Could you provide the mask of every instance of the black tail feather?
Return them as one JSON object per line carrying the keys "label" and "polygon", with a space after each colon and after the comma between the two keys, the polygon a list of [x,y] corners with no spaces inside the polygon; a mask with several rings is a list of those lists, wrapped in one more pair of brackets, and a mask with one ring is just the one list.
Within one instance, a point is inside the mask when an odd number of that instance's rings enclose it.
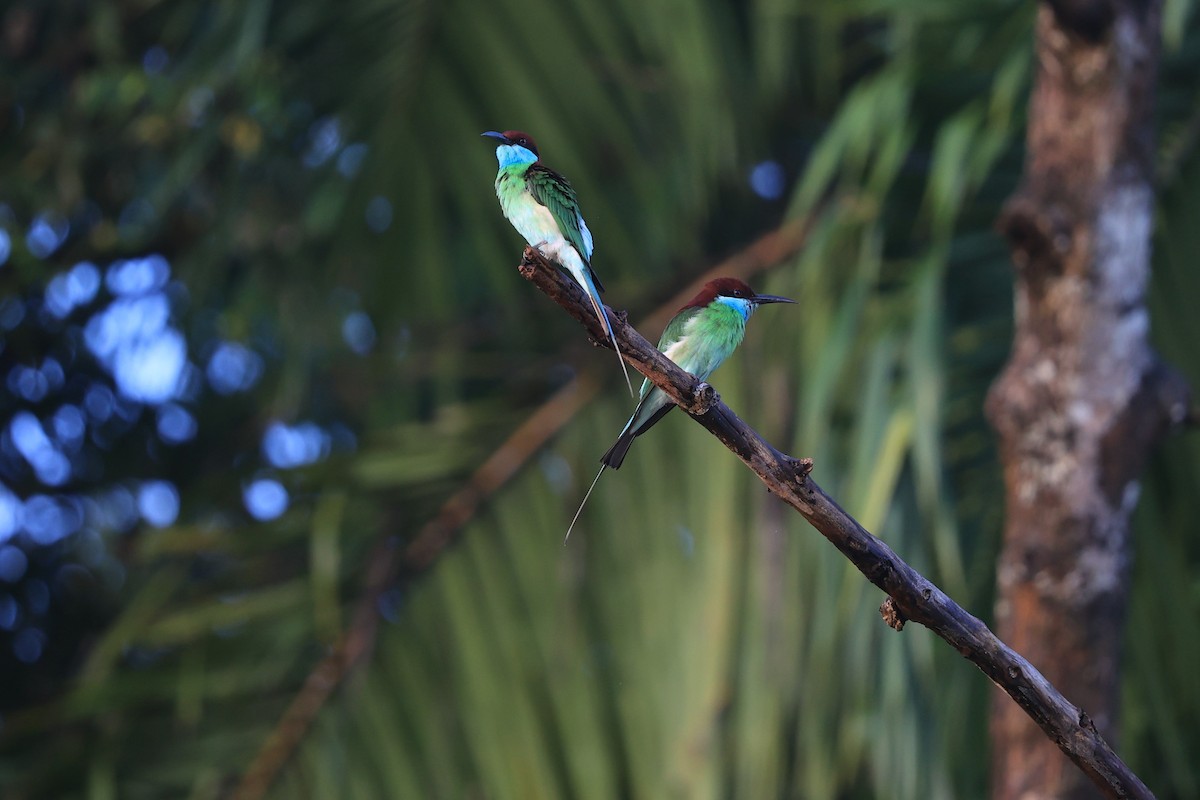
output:
{"label": "black tail feather", "polygon": [[599,461],[604,465],[615,470],[620,468],[631,445],[636,437],[636,433],[631,430],[627,430],[621,434],[611,447],[605,452]]}
{"label": "black tail feather", "polygon": [[649,395],[639,406],[630,422],[607,452],[600,459],[601,463],[615,470],[620,468],[633,441],[652,427],[676,406],[672,403],[667,403],[661,407],[648,419],[635,429],[632,424],[641,410],[644,403],[652,399]]}

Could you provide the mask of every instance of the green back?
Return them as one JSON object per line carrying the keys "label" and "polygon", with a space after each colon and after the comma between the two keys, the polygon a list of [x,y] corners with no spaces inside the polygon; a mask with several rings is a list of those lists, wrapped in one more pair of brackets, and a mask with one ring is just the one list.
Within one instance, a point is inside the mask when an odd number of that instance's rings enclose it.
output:
{"label": "green back", "polygon": [[583,223],[575,191],[564,177],[539,163],[535,163],[528,168],[525,177],[530,191],[535,200],[549,209],[564,237],[570,242],[589,265],[593,247],[592,239]]}

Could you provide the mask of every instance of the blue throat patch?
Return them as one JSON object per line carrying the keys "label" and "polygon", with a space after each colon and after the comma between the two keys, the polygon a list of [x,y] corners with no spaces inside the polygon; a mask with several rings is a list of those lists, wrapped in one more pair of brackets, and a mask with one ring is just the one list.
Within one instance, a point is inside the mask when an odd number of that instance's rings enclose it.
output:
{"label": "blue throat patch", "polygon": [[531,150],[519,145],[501,145],[497,147],[496,154],[499,166],[502,169],[510,166],[524,164],[531,164],[537,161],[538,157]]}
{"label": "blue throat patch", "polygon": [[715,301],[733,309],[741,315],[744,321],[748,319],[753,310],[754,305],[749,299],[720,296]]}

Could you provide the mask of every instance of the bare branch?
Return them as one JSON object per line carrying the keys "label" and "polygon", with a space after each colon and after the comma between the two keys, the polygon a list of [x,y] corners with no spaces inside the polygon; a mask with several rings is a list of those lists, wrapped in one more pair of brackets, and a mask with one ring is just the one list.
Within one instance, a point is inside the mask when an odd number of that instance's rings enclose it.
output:
{"label": "bare branch", "polygon": [[[975,665],[1018,704],[1109,798],[1152,798],[1152,793],[1108,746],[1087,714],[1067,701],[1029,662],[998,639],[982,622],[967,612],[852,518],[809,477],[813,461],[793,458],[776,450],[714,395],[709,403],[698,403],[704,384],[665,357],[633,328],[614,316],[613,327],[626,360],[662,390],[737,455],[779,499],[796,509],[874,584],[890,596],[880,609],[889,625],[899,630],[907,619],[929,628]],[[599,343],[604,341],[604,332],[576,284],[535,251],[527,247],[520,268],[522,274],[577,319]]]}
{"label": "bare branch", "polygon": [[[231,796],[235,800],[257,800],[264,795],[305,736],[322,707],[373,646],[379,623],[378,605],[385,591],[395,583],[399,572],[411,578],[432,566],[488,497],[509,481],[541,447],[599,392],[593,373],[586,372],[569,381],[518,426],[404,547],[394,546],[391,541],[396,525],[386,525],[367,562],[365,586],[349,627],[329,653],[318,661],[247,769]],[[641,322],[645,328],[663,328],[672,314],[710,279],[726,275],[745,278],[775,266],[801,250],[815,216],[787,222],[703,273]],[[608,342],[605,335],[597,341]]]}

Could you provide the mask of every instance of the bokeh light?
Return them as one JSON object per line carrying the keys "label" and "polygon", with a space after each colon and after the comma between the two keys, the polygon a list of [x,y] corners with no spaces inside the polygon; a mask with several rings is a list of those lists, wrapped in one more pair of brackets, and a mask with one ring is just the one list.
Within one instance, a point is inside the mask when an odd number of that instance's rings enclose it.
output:
{"label": "bokeh light", "polygon": [[194,438],[198,430],[198,424],[194,416],[187,410],[181,406],[173,403],[166,403],[159,407],[157,417],[157,430],[161,439],[170,444],[181,444]]}
{"label": "bokeh light", "polygon": [[15,584],[24,576],[28,563],[28,559],[24,552],[19,548],[10,544],[0,546],[0,581],[5,581],[11,584]]}
{"label": "bokeh light", "polygon": [[143,295],[165,287],[170,275],[170,269],[166,259],[156,254],[141,258],[118,261],[113,263],[106,272],[105,281],[106,286],[114,295]]}
{"label": "bokeh light", "polygon": [[214,350],[208,362],[206,376],[213,389],[220,394],[227,395],[248,390],[256,384],[262,372],[263,366],[262,358],[256,353],[243,345],[233,342],[221,342]]}
{"label": "bokeh light", "polygon": [[75,308],[88,304],[95,298],[101,282],[99,269],[91,262],[81,262],[67,272],[59,274],[49,281],[46,287],[45,296],[46,305],[52,314],[60,318],[66,318]]}
{"label": "bokeh light", "polygon": [[276,480],[263,478],[255,480],[246,487],[243,493],[243,500],[246,508],[252,517],[260,521],[269,521],[277,518],[285,512],[290,500],[289,495],[285,487]]}
{"label": "bokeh light", "polygon": [[21,620],[21,612],[20,605],[14,597],[7,593],[0,593],[0,628],[6,631],[10,631],[14,630]]}
{"label": "bokeh light", "polygon": [[149,404],[162,403],[177,396],[186,363],[186,341],[178,331],[167,329],[152,337],[135,339],[127,343],[118,350],[113,366],[114,376],[123,393],[132,399]]}
{"label": "bokeh light", "polygon": [[39,480],[46,485],[55,486],[63,484],[71,476],[71,466],[69,460],[54,445],[36,416],[27,411],[21,411],[14,415],[9,427],[9,434],[17,450],[35,471]]}
{"label": "bokeh light", "polygon": [[0,542],[5,541],[11,537],[21,529],[23,522],[23,502],[4,485],[0,483]]}
{"label": "bokeh light", "polygon": [[313,423],[302,423],[293,427],[279,422],[272,422],[264,433],[262,447],[266,459],[274,466],[280,468],[293,468],[310,464],[326,457],[330,450],[331,436]]}
{"label": "bokeh light", "polygon": [[144,71],[149,75],[157,75],[163,73],[166,69],[169,63],[169,56],[166,50],[160,45],[156,45],[147,49],[142,58],[142,63]]}
{"label": "bokeh light", "polygon": [[26,245],[32,255],[40,259],[45,259],[56,251],[65,241],[70,232],[70,226],[66,219],[56,213],[47,211],[37,215],[30,224],[26,237]]}
{"label": "bokeh light", "polygon": [[348,144],[339,155],[337,161],[337,170],[344,178],[352,178],[358,174],[369,151],[368,145],[360,142]]}
{"label": "bokeh light", "polygon": [[36,493],[24,502],[23,529],[37,545],[52,545],[78,530],[83,520],[82,503],[78,498],[67,496],[52,496]]}
{"label": "bokeh light", "polygon": [[761,198],[771,200],[779,199],[784,193],[786,186],[786,177],[783,167],[778,161],[766,160],[755,165],[750,172],[749,180],[752,190]]}
{"label": "bokeh light", "polygon": [[370,318],[365,312],[355,311],[348,314],[344,319],[342,326],[342,336],[347,345],[356,353],[360,355],[365,355],[370,352],[376,342],[376,333],[375,328]]}
{"label": "bokeh light", "polygon": [[143,483],[139,489],[137,501],[139,511],[143,519],[152,526],[159,527],[165,527],[173,524],[178,516],[180,503],[179,493],[176,487],[168,481],[157,480]]}
{"label": "bokeh light", "polygon": [[342,139],[339,120],[334,117],[323,117],[314,122],[310,128],[308,148],[305,153],[302,160],[306,167],[315,168],[324,164],[338,152],[342,145]]}

